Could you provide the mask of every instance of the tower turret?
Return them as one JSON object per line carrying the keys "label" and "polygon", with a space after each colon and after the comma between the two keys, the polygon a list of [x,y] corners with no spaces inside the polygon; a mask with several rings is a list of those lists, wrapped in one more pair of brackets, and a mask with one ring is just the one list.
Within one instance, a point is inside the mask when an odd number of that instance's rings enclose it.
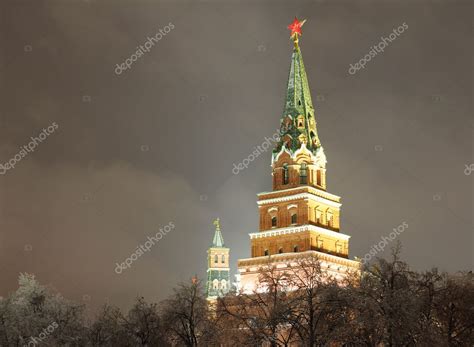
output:
{"label": "tower turret", "polygon": [[322,268],[337,279],[342,279],[348,271],[357,270],[360,263],[349,259],[349,236],[340,232],[340,197],[326,191],[326,158],[317,133],[315,114],[298,38],[301,34],[301,28],[305,21],[296,19],[288,26],[293,44],[288,81],[286,91],[282,117],[280,121],[280,140],[276,145],[272,155],[272,173],[273,187],[272,191],[258,194],[258,206],[260,219],[258,231],[250,233],[251,247],[251,258],[239,259],[240,288],[245,292],[252,292],[259,289],[259,268],[269,266],[273,266],[283,272],[298,266],[298,261],[310,258],[319,259]]}
{"label": "tower turret", "polygon": [[288,27],[291,31],[290,37],[295,41],[292,54],[283,110],[283,114],[280,121],[280,141],[276,144],[272,155],[273,181],[273,190],[293,188],[302,185],[307,185],[326,190],[326,158],[317,132],[315,110],[312,102],[310,89],[303,61],[301,50],[298,43],[298,36],[301,36],[301,28],[305,21],[299,22],[296,18]]}
{"label": "tower turret", "polygon": [[230,274],[229,261],[230,249],[225,246],[220,226],[220,221],[218,217],[214,222],[215,230],[212,245],[207,251],[208,255],[207,283],[206,290],[208,300],[213,300],[220,296],[226,295],[230,289]]}

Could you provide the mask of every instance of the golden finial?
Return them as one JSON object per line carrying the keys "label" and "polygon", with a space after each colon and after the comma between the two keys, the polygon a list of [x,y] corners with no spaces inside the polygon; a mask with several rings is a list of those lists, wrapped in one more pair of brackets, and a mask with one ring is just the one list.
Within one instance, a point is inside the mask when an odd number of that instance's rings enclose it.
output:
{"label": "golden finial", "polygon": [[216,218],[218,219],[215,219],[213,223],[216,227],[216,230],[219,231],[220,231],[220,218]]}

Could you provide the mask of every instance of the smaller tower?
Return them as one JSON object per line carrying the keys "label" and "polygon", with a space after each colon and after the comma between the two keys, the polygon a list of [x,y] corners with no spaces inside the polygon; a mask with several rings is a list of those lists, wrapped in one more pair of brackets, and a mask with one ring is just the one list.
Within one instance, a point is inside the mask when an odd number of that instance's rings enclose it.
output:
{"label": "smaller tower", "polygon": [[207,283],[206,290],[208,300],[215,300],[218,296],[222,296],[229,292],[231,283],[230,282],[229,253],[231,249],[225,247],[223,237],[220,228],[220,221],[218,217],[214,222],[215,230],[212,246],[207,250],[208,256]]}

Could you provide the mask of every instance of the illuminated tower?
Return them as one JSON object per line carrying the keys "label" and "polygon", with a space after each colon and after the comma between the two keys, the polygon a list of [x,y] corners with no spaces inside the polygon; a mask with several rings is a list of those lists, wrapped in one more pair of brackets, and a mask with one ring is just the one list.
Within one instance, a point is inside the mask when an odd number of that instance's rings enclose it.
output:
{"label": "illuminated tower", "polygon": [[225,247],[223,237],[220,228],[220,223],[219,218],[214,221],[215,231],[212,245],[208,250],[208,259],[207,280],[206,291],[208,300],[215,300],[218,296],[222,296],[229,292],[230,287],[229,248]]}
{"label": "illuminated tower", "polygon": [[272,191],[258,194],[258,205],[260,218],[259,231],[250,234],[251,244],[251,258],[239,260],[240,288],[248,292],[256,289],[258,278],[258,270],[261,266],[271,264],[283,270],[292,264],[292,260],[307,257],[315,257],[320,260],[323,269],[339,279],[350,269],[359,269],[359,262],[348,259],[349,253],[349,236],[340,232],[340,197],[326,191],[326,157],[317,132],[316,121],[316,111],[313,105],[301,51],[298,41],[304,21],[300,22],[296,19],[289,27],[294,44],[280,128],[281,138],[273,151],[271,160],[273,187]]}

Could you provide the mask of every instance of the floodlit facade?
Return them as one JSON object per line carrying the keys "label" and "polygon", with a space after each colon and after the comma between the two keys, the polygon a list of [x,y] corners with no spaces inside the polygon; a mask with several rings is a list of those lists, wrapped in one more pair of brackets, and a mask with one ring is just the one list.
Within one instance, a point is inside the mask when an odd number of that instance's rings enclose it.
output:
{"label": "floodlit facade", "polygon": [[316,257],[321,263],[321,268],[336,278],[341,278],[349,272],[360,269],[360,262],[349,259],[349,236],[340,231],[340,216],[341,206],[340,197],[327,191],[326,178],[326,155],[317,133],[316,110],[313,105],[301,51],[298,42],[298,37],[301,33],[302,22],[294,22],[290,28],[294,45],[291,59],[289,76],[286,91],[283,114],[280,121],[280,139],[273,151],[271,163],[272,191],[258,194],[257,204],[260,218],[258,231],[249,234],[251,243],[251,258],[238,260],[239,289],[247,293],[258,289],[258,273],[260,268],[274,266],[286,272],[304,257]]}

